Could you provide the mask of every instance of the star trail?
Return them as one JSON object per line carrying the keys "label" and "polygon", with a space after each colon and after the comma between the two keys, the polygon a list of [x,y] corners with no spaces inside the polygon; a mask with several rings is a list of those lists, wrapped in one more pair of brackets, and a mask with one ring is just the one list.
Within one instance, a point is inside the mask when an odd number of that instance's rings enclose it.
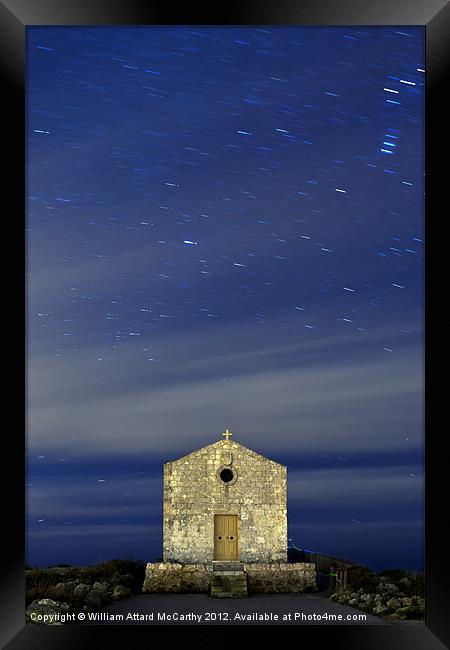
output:
{"label": "star trail", "polygon": [[216,441],[226,425],[232,429],[237,441],[288,465],[288,532],[298,546],[349,557],[376,567],[422,568],[423,500],[423,363],[424,29],[413,27],[158,27],[29,27],[27,39],[27,177],[28,421],[27,431],[28,549],[31,564],[86,563],[131,554],[147,561],[161,556],[162,463]]}

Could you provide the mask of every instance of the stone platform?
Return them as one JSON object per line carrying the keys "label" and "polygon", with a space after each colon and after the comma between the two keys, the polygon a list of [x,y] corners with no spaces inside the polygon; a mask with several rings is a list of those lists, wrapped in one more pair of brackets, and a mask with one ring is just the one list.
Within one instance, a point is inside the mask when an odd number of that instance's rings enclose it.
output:
{"label": "stone platform", "polygon": [[[239,597],[254,593],[296,593],[316,590],[316,573],[314,563],[257,563],[215,562],[211,564],[163,563],[147,563],[145,578],[142,589],[143,593],[207,593],[214,597]],[[217,596],[220,592],[224,595]]]}

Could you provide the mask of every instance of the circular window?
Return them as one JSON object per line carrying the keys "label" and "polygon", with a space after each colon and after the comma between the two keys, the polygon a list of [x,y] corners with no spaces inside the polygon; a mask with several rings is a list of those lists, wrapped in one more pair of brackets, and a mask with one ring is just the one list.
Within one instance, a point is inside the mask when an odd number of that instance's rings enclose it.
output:
{"label": "circular window", "polygon": [[233,470],[226,468],[220,472],[220,476],[221,480],[225,483],[229,483],[233,480],[234,476]]}
{"label": "circular window", "polygon": [[221,465],[216,472],[216,477],[218,481],[219,481],[226,487],[233,485],[238,479],[238,474],[235,468],[229,466]]}

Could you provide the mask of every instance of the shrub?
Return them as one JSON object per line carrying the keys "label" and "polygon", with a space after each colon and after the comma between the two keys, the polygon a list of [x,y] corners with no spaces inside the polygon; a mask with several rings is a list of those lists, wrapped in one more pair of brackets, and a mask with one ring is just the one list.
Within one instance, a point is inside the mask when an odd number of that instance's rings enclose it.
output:
{"label": "shrub", "polygon": [[413,596],[417,596],[424,597],[424,575],[419,572],[412,572],[410,578],[410,585],[409,589],[410,593],[409,595]]}
{"label": "shrub", "polygon": [[33,569],[26,575],[26,603],[28,604],[36,599],[41,599],[46,597],[48,591],[59,582],[61,581],[61,577],[58,574],[50,572],[44,569]]}
{"label": "shrub", "polygon": [[119,559],[109,560],[92,567],[87,567],[82,570],[83,579],[89,579],[93,581],[100,581],[109,579],[120,576],[120,584],[129,588],[133,591],[140,592],[145,576],[145,568],[146,564],[142,561],[134,560],[131,556],[123,559]]}
{"label": "shrub", "polygon": [[366,593],[371,593],[375,591],[378,584],[377,575],[367,567],[362,567],[361,572],[361,579],[358,586],[362,588]]}
{"label": "shrub", "polygon": [[393,584],[397,584],[401,579],[409,577],[410,573],[409,571],[402,569],[392,568],[394,569],[386,569],[382,571],[380,575],[385,576],[388,582]]}
{"label": "shrub", "polygon": [[[67,566],[61,566],[44,569],[33,569],[28,571],[26,575],[26,605],[30,604],[34,600],[39,600],[45,598],[53,598],[57,592],[59,597],[63,595],[66,602],[76,605],[80,603],[80,599],[73,595],[74,583],[78,582],[92,585],[95,582],[109,582],[112,586],[120,584],[128,588],[135,593],[141,593],[142,586],[145,576],[145,562],[134,560],[131,556],[121,559],[116,559],[103,562],[95,566],[85,567],[71,567],[71,571],[67,571]],[[55,588],[58,583],[65,584],[68,589]],[[62,569],[61,573],[58,568]]]}
{"label": "shrub", "polygon": [[380,574],[386,577],[387,581],[398,586],[403,593],[408,596],[417,596],[424,597],[424,576],[421,572],[415,571],[409,571],[401,569],[386,569]]}

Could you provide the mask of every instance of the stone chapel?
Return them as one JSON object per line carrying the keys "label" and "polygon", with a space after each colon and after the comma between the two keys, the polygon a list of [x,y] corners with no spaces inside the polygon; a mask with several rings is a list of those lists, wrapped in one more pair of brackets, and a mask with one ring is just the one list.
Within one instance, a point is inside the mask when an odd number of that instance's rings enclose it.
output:
{"label": "stone chapel", "polygon": [[231,439],[232,434],[228,429],[222,434],[224,438],[163,465],[163,562],[147,563],[143,592],[206,592],[215,597],[244,597],[249,593],[281,593],[314,590],[316,583],[315,565],[311,563],[288,563],[287,546],[287,467],[262,455]]}
{"label": "stone chapel", "polygon": [[163,556],[165,562],[196,563],[209,563],[213,561],[270,562],[287,562],[287,503],[286,466],[265,457],[229,438],[232,434],[227,429],[224,434],[225,438],[195,451],[177,460],[165,463],[164,468],[163,529]]}

